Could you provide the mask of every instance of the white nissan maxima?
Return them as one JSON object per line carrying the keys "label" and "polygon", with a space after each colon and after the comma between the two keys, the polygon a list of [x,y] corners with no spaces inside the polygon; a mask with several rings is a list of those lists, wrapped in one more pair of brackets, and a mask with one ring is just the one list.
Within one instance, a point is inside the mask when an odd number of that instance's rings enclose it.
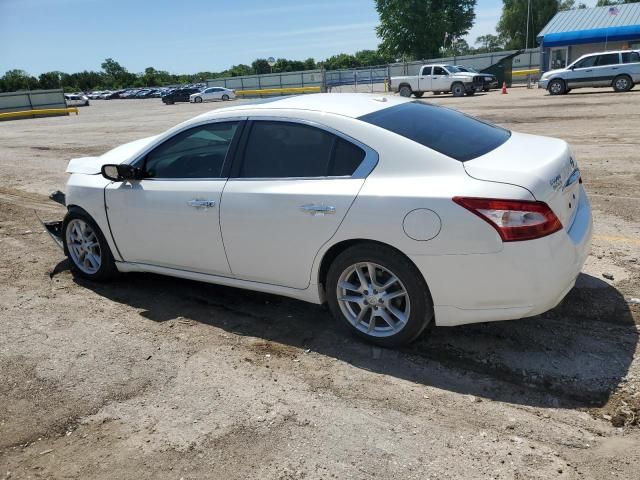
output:
{"label": "white nissan maxima", "polygon": [[93,280],[106,280],[118,272],[150,272],[288,296],[318,304],[327,302],[334,316],[360,336],[387,347],[415,340],[430,323],[442,326],[521,318],[542,313],[558,304],[574,284],[589,251],[592,228],[591,211],[577,165],[567,144],[562,140],[515,133],[444,107],[396,97],[377,97],[360,94],[316,94],[215,110],[183,123],[159,135],[125,144],[99,156],[70,160],[66,193],[67,214],[63,221],[44,224],[68,256],[74,274]]}
{"label": "white nissan maxima", "polygon": [[189,96],[189,101],[192,103],[200,103],[208,101],[221,100],[226,101],[235,99],[236,97],[235,91],[233,90],[221,87],[211,87],[205,89],[200,92],[194,93]]}

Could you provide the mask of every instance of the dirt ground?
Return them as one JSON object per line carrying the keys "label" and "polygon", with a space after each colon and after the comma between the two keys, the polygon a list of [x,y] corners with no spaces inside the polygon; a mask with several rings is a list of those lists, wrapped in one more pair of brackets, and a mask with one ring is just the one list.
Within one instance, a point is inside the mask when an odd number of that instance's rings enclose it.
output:
{"label": "dirt ground", "polygon": [[76,116],[0,122],[0,478],[197,479],[547,479],[636,479],[640,470],[640,362],[638,340],[640,275],[640,88],[620,95],[607,90],[575,91],[565,97],[550,97],[542,91],[515,87],[506,95],[495,92],[468,98],[426,95],[424,100],[455,107],[517,131],[561,137],[573,145],[594,210],[595,234],[592,252],[576,287],[558,308],[539,317],[518,321],[434,329],[430,336],[403,350],[381,350],[344,335],[323,307],[263,294],[145,274],[129,274],[114,283],[102,285],[73,280],[63,256],[38,223],[34,210],[47,219],[59,217],[64,212],[46,198],[51,190],[64,189],[66,164],[70,158],[99,154],[119,144],[156,133],[220,104],[164,106],[159,100],[95,101]]}

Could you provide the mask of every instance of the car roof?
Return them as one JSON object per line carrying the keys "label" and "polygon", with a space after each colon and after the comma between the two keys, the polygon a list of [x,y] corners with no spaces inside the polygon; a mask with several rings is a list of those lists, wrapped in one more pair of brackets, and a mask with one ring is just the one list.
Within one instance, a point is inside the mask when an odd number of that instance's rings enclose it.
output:
{"label": "car roof", "polygon": [[214,110],[196,117],[201,120],[208,117],[215,117],[234,112],[240,112],[246,110],[251,110],[255,111],[280,109],[310,111],[340,115],[348,117],[355,118],[396,105],[407,102],[412,100],[401,97],[386,95],[375,95],[360,93],[319,93],[317,94],[305,94],[249,103]]}

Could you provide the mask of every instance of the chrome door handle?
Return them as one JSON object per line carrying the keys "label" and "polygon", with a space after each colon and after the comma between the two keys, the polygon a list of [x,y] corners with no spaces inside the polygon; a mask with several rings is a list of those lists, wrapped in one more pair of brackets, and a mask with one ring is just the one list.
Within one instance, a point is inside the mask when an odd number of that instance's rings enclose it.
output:
{"label": "chrome door handle", "polygon": [[303,212],[308,213],[312,215],[316,215],[335,214],[335,207],[331,206],[320,205],[310,204],[306,204],[299,207]]}
{"label": "chrome door handle", "polygon": [[199,208],[203,208],[214,207],[216,203],[216,201],[212,200],[198,200],[194,199],[187,202],[188,205],[192,207]]}

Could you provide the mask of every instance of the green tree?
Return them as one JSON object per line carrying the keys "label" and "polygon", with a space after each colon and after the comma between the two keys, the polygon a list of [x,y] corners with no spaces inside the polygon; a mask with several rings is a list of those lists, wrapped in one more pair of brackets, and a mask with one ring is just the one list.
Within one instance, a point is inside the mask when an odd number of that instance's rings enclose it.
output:
{"label": "green tree", "polygon": [[61,88],[61,84],[60,80],[63,73],[58,71],[54,71],[50,72],[46,72],[39,75],[38,79],[39,87],[42,89],[54,89]]}
{"label": "green tree", "polygon": [[560,0],[535,0],[535,5],[532,4],[528,32],[528,41],[526,41],[528,0],[503,0],[503,8],[501,17],[496,28],[498,32],[505,40],[505,47],[508,49],[521,49],[528,45],[528,47],[536,47],[535,37],[549,21],[558,11]]}
{"label": "green tree", "polygon": [[504,39],[499,36],[491,34],[485,34],[487,35],[478,36],[475,41],[475,45],[481,45],[476,49],[477,53],[486,53],[504,50]]}
{"label": "green tree", "polygon": [[405,57],[409,59],[421,59],[437,56],[440,48],[444,44],[445,33],[453,37],[459,37],[465,35],[472,26],[475,15],[474,8],[477,0],[376,0],[376,8],[380,17],[380,24],[376,29],[377,35],[381,38],[380,51],[395,58]]}
{"label": "green tree", "polygon": [[31,90],[39,88],[39,83],[37,79],[23,70],[18,69],[14,69],[6,72],[4,76],[0,79],[0,83],[2,86],[3,91],[12,92],[10,91]]}
{"label": "green tree", "polygon": [[559,6],[558,10],[561,11],[571,10],[578,9],[585,9],[587,8],[586,4],[580,2],[576,4],[576,0],[561,0],[559,4]]}
{"label": "green tree", "polygon": [[259,58],[253,61],[251,66],[255,74],[264,74],[269,73],[271,72],[271,68],[268,63],[266,59],[262,58]]}
{"label": "green tree", "polygon": [[108,58],[100,65],[106,75],[105,81],[108,85],[107,86],[111,88],[118,88],[130,86],[136,81],[136,75],[129,72],[115,60],[111,58]]}
{"label": "green tree", "polygon": [[639,0],[598,0],[596,6],[606,6],[619,5],[629,3],[634,3],[638,1]]}

